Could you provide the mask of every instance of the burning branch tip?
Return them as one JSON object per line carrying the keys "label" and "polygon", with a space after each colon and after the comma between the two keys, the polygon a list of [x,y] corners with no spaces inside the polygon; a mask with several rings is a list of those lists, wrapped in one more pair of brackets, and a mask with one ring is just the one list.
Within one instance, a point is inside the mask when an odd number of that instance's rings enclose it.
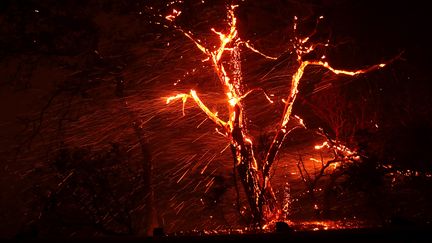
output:
{"label": "burning branch tip", "polygon": [[247,42],[240,42],[242,43],[249,49],[254,52],[264,57],[265,58],[273,60],[277,60],[277,57],[275,57],[267,55],[256,49],[248,42],[250,41],[245,41]]}

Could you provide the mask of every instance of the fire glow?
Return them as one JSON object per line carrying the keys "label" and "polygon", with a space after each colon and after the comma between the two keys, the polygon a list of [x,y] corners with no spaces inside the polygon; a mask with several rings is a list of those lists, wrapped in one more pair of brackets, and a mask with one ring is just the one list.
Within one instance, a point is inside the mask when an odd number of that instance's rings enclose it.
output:
{"label": "fire glow", "polygon": [[[240,38],[237,28],[237,19],[235,15],[236,5],[232,5],[227,8],[229,24],[226,31],[218,31],[213,28],[211,30],[219,40],[219,45],[213,48],[207,47],[189,32],[177,27],[180,32],[195,44],[205,57],[205,61],[209,62],[218,78],[223,91],[226,96],[226,103],[228,111],[228,119],[219,118],[216,111],[211,111],[200,98],[197,91],[193,89],[186,93],[179,93],[165,99],[168,105],[177,100],[182,100],[183,104],[182,114],[185,115],[185,103],[191,98],[196,104],[217,126],[218,132],[227,138],[234,160],[234,166],[247,197],[251,220],[254,224],[266,227],[270,221],[287,220],[287,207],[279,205],[273,192],[270,180],[270,172],[275,159],[287,135],[297,128],[305,128],[303,121],[300,117],[292,115],[293,106],[299,92],[299,84],[308,66],[317,66],[323,68],[337,75],[355,76],[384,67],[384,63],[371,66],[365,69],[353,70],[341,70],[333,68],[329,63],[323,60],[325,56],[318,60],[304,60],[304,56],[314,51],[317,46],[328,46],[328,44],[310,43],[310,38],[314,33],[304,38],[296,37],[292,42],[292,53],[296,58],[298,65],[289,82],[290,91],[286,98],[282,99],[285,104],[282,114],[270,146],[263,161],[259,161],[255,155],[253,141],[247,129],[247,121],[243,103],[243,99],[252,92],[257,91],[263,92],[269,102],[274,103],[264,90],[256,89],[244,91],[240,57],[243,49],[247,49],[256,53],[267,59],[275,60],[279,58],[265,54],[258,50],[248,41],[244,41]],[[340,145],[331,147],[337,150],[346,153],[350,156],[355,153]],[[172,23],[181,11],[173,10],[171,14],[165,18]],[[315,146],[315,150],[331,146],[327,143]],[[295,17],[293,30],[295,35],[297,30],[297,17]],[[226,62],[221,60],[228,56],[231,69],[226,66]],[[295,126],[288,127],[289,121],[296,122]]]}

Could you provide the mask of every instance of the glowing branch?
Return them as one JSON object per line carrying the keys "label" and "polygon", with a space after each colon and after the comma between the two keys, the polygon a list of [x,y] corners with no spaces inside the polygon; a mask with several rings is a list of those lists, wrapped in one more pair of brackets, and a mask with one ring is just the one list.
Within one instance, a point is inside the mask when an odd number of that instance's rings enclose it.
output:
{"label": "glowing branch", "polygon": [[246,42],[242,42],[247,48],[256,53],[268,59],[277,60],[277,57],[269,56],[263,53],[256,49],[247,41]]}
{"label": "glowing branch", "polygon": [[204,54],[209,55],[210,52],[196,40],[188,33],[187,33],[180,29],[181,32],[187,37],[194,42],[196,46],[197,46],[199,50],[201,50]]}
{"label": "glowing branch", "polygon": [[190,93],[192,97],[203,112],[207,114],[208,117],[218,125],[224,127],[226,127],[226,122],[223,121],[219,118],[218,117],[216,113],[214,113],[206,106],[204,104],[200,99],[197,94],[196,91],[192,90],[191,89]]}
{"label": "glowing branch", "polygon": [[218,125],[225,128],[227,123],[222,120],[218,118],[217,113],[213,113],[201,100],[198,96],[195,90],[190,90],[190,94],[178,94],[174,96],[169,97],[166,99],[166,103],[168,104],[172,101],[179,99],[182,99],[183,103],[183,115],[185,115],[184,110],[185,104],[188,98],[192,98],[196,103],[201,110],[208,116],[208,118],[215,122]]}
{"label": "glowing branch", "polygon": [[182,113],[184,117],[185,113],[185,110],[184,112],[185,106],[185,104],[187,100],[190,95],[186,94],[177,94],[177,95],[169,97],[166,100],[166,104],[168,104],[172,101],[174,101],[178,99],[182,99],[183,104],[182,107]]}
{"label": "glowing branch", "polygon": [[291,130],[287,132],[287,126],[291,116],[293,106],[298,93],[298,88],[300,81],[303,76],[305,69],[308,65],[314,65],[321,66],[325,68],[338,75],[341,74],[346,75],[353,76],[361,74],[381,68],[385,66],[385,64],[374,65],[366,69],[362,69],[354,71],[341,70],[332,68],[327,62],[317,61],[302,61],[302,56],[299,55],[298,58],[300,65],[296,71],[293,75],[291,81],[291,92],[286,100],[284,109],[283,116],[279,129],[274,137],[267,154],[263,169],[264,185],[263,183],[264,190],[267,185],[269,174],[275,157],[286,136]]}
{"label": "glowing branch", "polygon": [[338,75],[341,74],[352,76],[353,76],[365,73],[381,68],[385,67],[386,65],[385,63],[377,64],[378,65],[373,65],[365,69],[361,69],[354,71],[349,71],[345,70],[335,69],[328,64],[328,62],[316,61],[306,61],[307,65],[316,65],[321,66],[326,68],[332,72]]}

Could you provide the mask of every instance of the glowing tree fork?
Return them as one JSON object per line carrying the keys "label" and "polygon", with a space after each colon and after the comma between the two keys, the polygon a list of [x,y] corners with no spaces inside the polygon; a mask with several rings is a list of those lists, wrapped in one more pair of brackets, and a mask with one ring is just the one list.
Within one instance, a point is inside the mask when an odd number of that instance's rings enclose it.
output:
{"label": "glowing tree fork", "polygon": [[[277,207],[276,199],[270,183],[270,172],[276,156],[285,138],[292,130],[304,126],[300,118],[291,114],[293,106],[297,96],[299,83],[307,66],[311,65],[320,66],[327,69],[336,74],[341,74],[353,76],[386,66],[383,64],[375,65],[365,69],[353,71],[338,70],[333,68],[326,62],[319,60],[314,61],[308,60],[303,60],[303,56],[313,51],[318,44],[309,44],[309,37],[303,38],[294,38],[293,45],[294,53],[297,57],[298,67],[291,79],[290,92],[285,100],[285,105],[280,123],[266,154],[265,160],[258,164],[254,152],[252,140],[246,128],[246,121],[242,101],[246,96],[257,89],[243,92],[240,57],[240,48],[245,47],[269,59],[274,59],[278,58],[266,55],[256,49],[246,41],[241,40],[236,29],[237,20],[234,14],[235,6],[228,7],[229,30],[225,33],[219,32],[213,29],[212,30],[219,38],[220,42],[218,47],[211,50],[203,45],[188,32],[179,29],[184,35],[194,42],[196,46],[207,58],[217,75],[226,96],[229,117],[226,122],[220,118],[205,105],[194,90],[167,98],[166,104],[178,99],[183,100],[183,115],[184,113],[184,105],[188,98],[193,99],[198,106],[219,128],[220,133],[224,135],[229,141],[234,160],[234,164],[246,195],[254,223],[261,225],[272,217],[278,217],[281,212]],[[289,129],[288,124],[291,118],[297,119],[298,125]],[[226,67],[222,59],[226,54],[230,59],[230,67]],[[174,10],[173,15],[166,16],[167,20],[171,21],[181,12]],[[295,17],[294,34],[297,26]],[[264,92],[269,102],[273,102]]]}

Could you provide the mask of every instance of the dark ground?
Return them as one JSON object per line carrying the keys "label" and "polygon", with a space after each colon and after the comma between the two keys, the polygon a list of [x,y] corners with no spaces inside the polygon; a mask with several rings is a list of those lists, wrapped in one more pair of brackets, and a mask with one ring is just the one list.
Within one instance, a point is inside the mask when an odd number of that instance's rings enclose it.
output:
{"label": "dark ground", "polygon": [[131,237],[123,237],[119,238],[113,237],[74,239],[54,238],[42,239],[37,242],[57,241],[60,240],[63,242],[77,242],[83,240],[87,242],[265,242],[315,242],[319,241],[330,242],[410,242],[430,242],[431,238],[430,232],[430,228],[421,228],[409,229],[405,228],[403,229],[362,229],[348,230],[326,231],[309,231],[286,233],[251,234],[241,235],[225,235],[203,236],[188,236],[152,237],[145,238]]}

